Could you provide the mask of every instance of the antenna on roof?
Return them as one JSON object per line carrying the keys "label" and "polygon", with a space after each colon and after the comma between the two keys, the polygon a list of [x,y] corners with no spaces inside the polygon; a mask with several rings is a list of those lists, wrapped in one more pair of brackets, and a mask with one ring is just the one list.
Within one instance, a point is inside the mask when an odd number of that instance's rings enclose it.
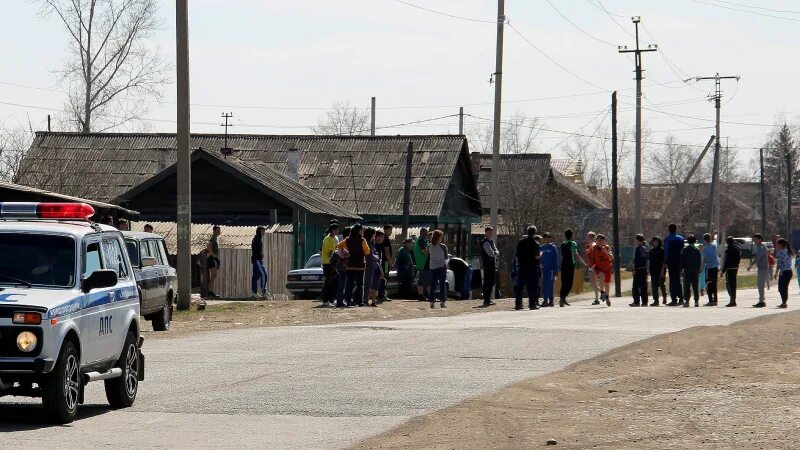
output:
{"label": "antenna on roof", "polygon": [[221,126],[225,127],[224,148],[223,146],[220,150],[221,154],[226,158],[228,156],[233,154],[234,150],[228,146],[228,128],[233,126],[233,124],[229,124],[228,119],[233,117],[233,113],[223,113],[221,117],[224,118],[225,122],[224,124],[221,124]]}

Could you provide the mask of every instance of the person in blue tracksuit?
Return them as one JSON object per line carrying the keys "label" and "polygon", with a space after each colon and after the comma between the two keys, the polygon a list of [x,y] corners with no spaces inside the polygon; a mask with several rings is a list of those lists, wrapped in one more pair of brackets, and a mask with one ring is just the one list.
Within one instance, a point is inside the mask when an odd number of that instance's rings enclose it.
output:
{"label": "person in blue tracksuit", "polygon": [[681,282],[681,253],[685,245],[685,239],[681,235],[677,233],[677,224],[670,224],[668,228],[670,233],[664,238],[664,259],[665,265],[662,271],[662,278],[669,272],[669,288],[671,300],[668,306],[676,306],[682,304],[684,300]]}
{"label": "person in blue tracksuit", "polygon": [[542,278],[542,288],[543,306],[554,307],[554,284],[560,269],[559,252],[557,247],[553,244],[553,240],[551,234],[547,232],[543,234],[543,244],[541,247],[541,261],[540,259]]}

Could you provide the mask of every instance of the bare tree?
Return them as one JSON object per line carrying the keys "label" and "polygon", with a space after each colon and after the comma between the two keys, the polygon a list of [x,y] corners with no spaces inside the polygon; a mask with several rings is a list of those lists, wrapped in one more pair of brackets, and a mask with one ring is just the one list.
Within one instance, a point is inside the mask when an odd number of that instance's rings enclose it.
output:
{"label": "bare tree", "polygon": [[1,131],[0,136],[0,180],[8,182],[16,182],[21,174],[23,159],[33,139],[33,133],[23,127],[19,127]]}
{"label": "bare tree", "polygon": [[[647,175],[654,182],[660,183],[675,184],[682,183],[696,160],[697,156],[689,146],[680,144],[674,136],[668,135],[664,140],[664,145],[656,148],[648,154],[646,162]],[[694,176],[697,178],[699,174]]]}
{"label": "bare tree", "polygon": [[319,119],[316,126],[311,127],[312,132],[318,135],[332,135],[343,136],[362,135],[369,132],[369,113],[364,109],[360,109],[353,106],[348,101],[335,103],[330,111],[326,112],[325,117]]}
{"label": "bare tree", "polygon": [[[517,112],[501,124],[501,144],[500,153],[507,154],[514,154],[535,153],[537,149],[535,142],[541,130],[542,124],[538,118],[530,118],[523,113]],[[474,127],[468,131],[469,141],[474,149],[483,153],[491,153],[493,149],[493,126],[490,122],[483,125]]]}
{"label": "bare tree", "polygon": [[37,0],[41,5],[43,17],[56,16],[67,29],[69,36],[69,49],[61,72],[62,80],[68,87],[67,113],[72,124],[81,132],[101,131],[140,118],[146,110],[145,98],[160,98],[162,86],[168,82],[169,66],[156,49],[148,45],[149,38],[159,29],[158,4],[157,0]]}

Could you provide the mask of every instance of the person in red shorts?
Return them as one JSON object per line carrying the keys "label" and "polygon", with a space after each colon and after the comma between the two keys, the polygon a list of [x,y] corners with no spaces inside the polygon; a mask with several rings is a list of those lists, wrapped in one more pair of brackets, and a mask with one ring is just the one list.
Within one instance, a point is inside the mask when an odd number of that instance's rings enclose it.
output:
{"label": "person in red shorts", "polygon": [[601,285],[600,300],[605,300],[606,305],[610,307],[611,303],[609,295],[612,270],[612,265],[613,257],[609,246],[604,235],[599,234],[595,245],[591,246],[589,250],[588,257],[589,270],[593,270]]}

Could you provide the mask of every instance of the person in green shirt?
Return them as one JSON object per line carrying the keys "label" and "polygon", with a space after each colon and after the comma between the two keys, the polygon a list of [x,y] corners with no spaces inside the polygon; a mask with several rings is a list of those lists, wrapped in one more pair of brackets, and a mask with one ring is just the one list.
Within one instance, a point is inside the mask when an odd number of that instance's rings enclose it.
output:
{"label": "person in green shirt", "polygon": [[561,279],[560,298],[559,307],[569,306],[567,297],[572,288],[573,284],[576,265],[578,261],[585,266],[585,263],[577,250],[577,244],[573,239],[573,229],[567,229],[564,233],[565,239],[561,244],[560,251],[561,255]]}
{"label": "person in green shirt", "polygon": [[323,270],[324,284],[322,294],[322,307],[334,307],[334,300],[335,286],[337,285],[336,272],[331,264],[331,259],[336,249],[338,242],[339,225],[336,223],[331,223],[328,228],[326,237],[323,239],[320,257]]}
{"label": "person in green shirt", "polygon": [[428,275],[425,270],[427,258],[427,248],[429,243],[428,238],[428,229],[423,226],[420,230],[420,235],[415,241],[413,250],[416,269],[418,276],[417,286],[418,298],[419,301],[428,301],[426,291],[430,280]]}

